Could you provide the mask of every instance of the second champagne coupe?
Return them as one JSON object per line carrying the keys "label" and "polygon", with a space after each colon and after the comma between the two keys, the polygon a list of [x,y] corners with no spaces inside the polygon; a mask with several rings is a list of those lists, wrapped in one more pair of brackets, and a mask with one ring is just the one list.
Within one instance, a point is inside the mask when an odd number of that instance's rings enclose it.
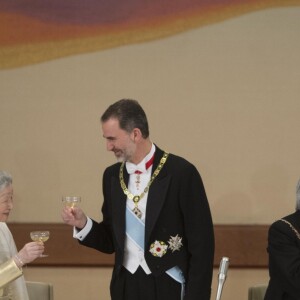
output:
{"label": "second champagne coupe", "polygon": [[[30,236],[32,240],[36,242],[40,242],[44,243],[45,242],[49,239],[50,235],[50,232],[48,231],[32,231],[31,233],[30,231]],[[40,257],[46,257],[49,255],[45,254],[41,254]]]}
{"label": "second champagne coupe", "polygon": [[81,197],[79,196],[63,196],[62,199],[63,204],[68,207],[73,208],[78,205],[81,201]]}

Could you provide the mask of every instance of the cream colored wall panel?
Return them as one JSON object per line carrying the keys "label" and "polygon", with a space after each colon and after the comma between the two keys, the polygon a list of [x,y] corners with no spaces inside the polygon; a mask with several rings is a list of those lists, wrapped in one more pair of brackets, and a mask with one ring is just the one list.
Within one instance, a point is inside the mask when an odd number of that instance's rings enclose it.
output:
{"label": "cream colored wall panel", "polygon": [[0,169],[5,169],[14,175],[15,199],[16,205],[9,221],[22,222],[60,222],[61,196],[65,194],[77,194],[82,196],[82,206],[93,218],[100,219],[101,193],[101,176],[105,167],[114,162],[113,155],[106,152],[98,118],[109,104],[123,97],[137,98],[145,108],[149,118],[152,140],[164,149],[183,156],[195,164],[201,172],[210,202],[215,223],[266,224],[294,210],[295,186],[299,176],[299,153],[300,103],[299,99],[300,41],[299,37],[300,11],[298,7],[264,10],[160,40],[117,48],[91,54],[80,55],[17,69],[0,71]]}

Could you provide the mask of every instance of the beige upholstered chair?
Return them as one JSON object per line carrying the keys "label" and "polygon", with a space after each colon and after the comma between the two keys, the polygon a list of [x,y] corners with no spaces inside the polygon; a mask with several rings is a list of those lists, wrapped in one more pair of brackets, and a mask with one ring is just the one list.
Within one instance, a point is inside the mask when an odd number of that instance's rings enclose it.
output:
{"label": "beige upholstered chair", "polygon": [[249,286],[248,293],[248,300],[263,300],[266,292],[267,286],[266,284],[261,284],[257,285],[254,286],[250,287]]}
{"label": "beige upholstered chair", "polygon": [[53,286],[51,283],[41,282],[26,281],[29,297],[30,300],[53,300]]}

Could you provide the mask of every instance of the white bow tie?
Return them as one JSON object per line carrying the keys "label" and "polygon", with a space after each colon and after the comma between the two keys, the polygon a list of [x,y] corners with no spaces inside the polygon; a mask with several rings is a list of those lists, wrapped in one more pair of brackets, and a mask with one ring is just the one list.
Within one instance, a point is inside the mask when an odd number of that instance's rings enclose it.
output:
{"label": "white bow tie", "polygon": [[140,173],[144,173],[146,172],[146,168],[144,163],[140,163],[139,165],[136,165],[130,162],[126,162],[126,167],[128,174],[133,174],[137,171],[142,172]]}

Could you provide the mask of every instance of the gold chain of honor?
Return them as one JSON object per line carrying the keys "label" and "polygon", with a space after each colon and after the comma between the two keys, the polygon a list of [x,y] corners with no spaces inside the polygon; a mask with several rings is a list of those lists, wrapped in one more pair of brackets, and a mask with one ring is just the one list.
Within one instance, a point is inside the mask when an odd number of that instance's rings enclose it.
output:
{"label": "gold chain of honor", "polygon": [[165,152],[162,157],[158,166],[151,176],[150,180],[144,190],[140,195],[133,195],[128,189],[124,181],[123,172],[125,162],[122,162],[121,166],[120,167],[119,177],[121,186],[124,193],[130,200],[133,200],[135,207],[133,211],[140,219],[142,215],[142,214],[138,207],[138,203],[144,196],[149,190],[150,186],[163,167],[168,157],[169,153]]}

